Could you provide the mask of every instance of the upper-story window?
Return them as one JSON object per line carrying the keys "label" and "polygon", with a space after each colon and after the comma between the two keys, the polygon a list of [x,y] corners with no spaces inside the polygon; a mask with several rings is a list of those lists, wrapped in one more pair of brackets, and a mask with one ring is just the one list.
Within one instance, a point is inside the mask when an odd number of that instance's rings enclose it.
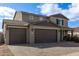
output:
{"label": "upper-story window", "polygon": [[31,14],[29,17],[30,20],[33,20],[34,18],[33,14],[32,16]]}
{"label": "upper-story window", "polygon": [[58,25],[63,26],[64,24],[64,20],[62,19],[56,19]]}

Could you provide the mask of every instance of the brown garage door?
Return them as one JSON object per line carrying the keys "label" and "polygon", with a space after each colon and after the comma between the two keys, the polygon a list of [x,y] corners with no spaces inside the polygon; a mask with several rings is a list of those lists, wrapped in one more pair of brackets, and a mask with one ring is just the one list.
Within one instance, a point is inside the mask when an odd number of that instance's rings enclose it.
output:
{"label": "brown garage door", "polygon": [[49,43],[56,42],[57,41],[56,37],[57,35],[56,34],[56,30],[52,30],[40,29],[36,29],[35,32],[35,43]]}
{"label": "brown garage door", "polygon": [[9,40],[10,44],[19,44],[26,43],[26,29],[14,28],[10,28],[9,31],[10,36],[9,34]]}

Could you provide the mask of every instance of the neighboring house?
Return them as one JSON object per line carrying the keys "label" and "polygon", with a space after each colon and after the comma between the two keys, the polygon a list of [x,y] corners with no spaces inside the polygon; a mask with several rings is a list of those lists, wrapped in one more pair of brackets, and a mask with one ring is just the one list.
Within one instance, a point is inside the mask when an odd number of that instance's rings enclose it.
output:
{"label": "neighboring house", "polygon": [[[78,36],[79,38],[79,27],[75,27],[77,28],[73,28],[73,36]],[[69,34],[71,34],[70,32]]]}
{"label": "neighboring house", "polygon": [[46,43],[59,42],[63,40],[63,36],[67,35],[67,32],[72,30],[72,29],[68,27],[68,21],[69,19],[63,15],[61,14],[57,14],[49,16],[44,16],[30,13],[24,12],[20,11],[22,12],[16,12],[14,16],[13,20],[4,20],[3,23],[3,27],[2,25],[3,29],[4,39],[6,44],[21,44],[26,43],[27,44],[42,43]]}

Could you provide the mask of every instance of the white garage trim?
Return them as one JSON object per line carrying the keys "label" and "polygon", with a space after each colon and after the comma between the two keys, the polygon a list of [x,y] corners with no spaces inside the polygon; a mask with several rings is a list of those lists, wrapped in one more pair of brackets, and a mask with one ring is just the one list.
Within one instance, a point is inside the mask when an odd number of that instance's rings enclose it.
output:
{"label": "white garage trim", "polygon": [[37,26],[33,25],[32,28],[35,29],[49,29],[60,30],[60,28],[54,27],[42,26]]}
{"label": "white garage trim", "polygon": [[29,27],[17,26],[6,26],[9,28],[27,28]]}

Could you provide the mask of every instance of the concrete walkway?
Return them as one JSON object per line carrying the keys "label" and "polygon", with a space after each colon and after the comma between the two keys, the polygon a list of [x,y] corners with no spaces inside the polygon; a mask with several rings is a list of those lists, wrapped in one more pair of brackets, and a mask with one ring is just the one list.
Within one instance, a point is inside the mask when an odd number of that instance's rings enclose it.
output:
{"label": "concrete walkway", "polygon": [[31,46],[23,44],[21,45],[8,45],[9,48],[14,55],[19,56],[70,56],[68,55],[73,56],[79,56],[79,43],[67,42],[63,42],[59,43],[49,43],[43,44],[39,44],[29,45]]}

